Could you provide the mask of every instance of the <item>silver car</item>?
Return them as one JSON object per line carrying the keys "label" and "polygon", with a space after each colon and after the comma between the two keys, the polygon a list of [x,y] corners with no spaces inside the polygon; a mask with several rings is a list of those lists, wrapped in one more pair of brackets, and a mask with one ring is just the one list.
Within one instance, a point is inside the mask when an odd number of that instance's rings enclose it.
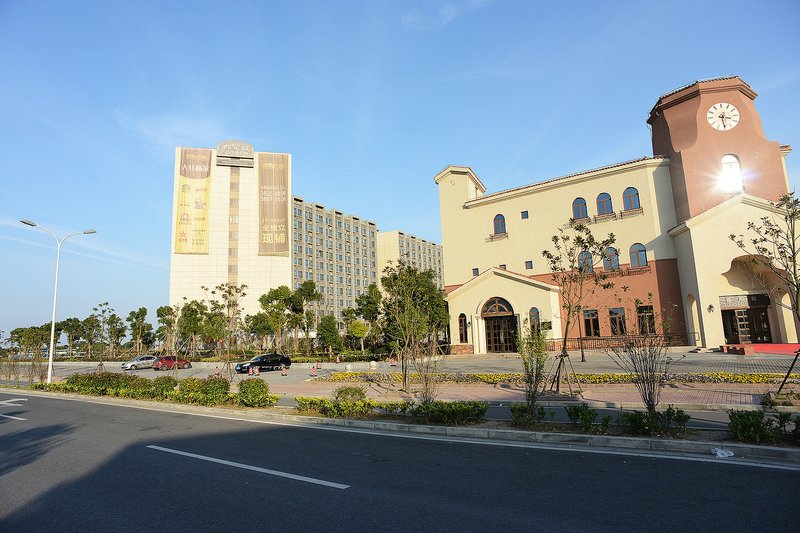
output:
{"label": "silver car", "polygon": [[155,362],[158,358],[154,356],[150,355],[143,355],[130,360],[132,361],[124,362],[121,366],[122,370],[136,370],[142,368],[152,368]]}

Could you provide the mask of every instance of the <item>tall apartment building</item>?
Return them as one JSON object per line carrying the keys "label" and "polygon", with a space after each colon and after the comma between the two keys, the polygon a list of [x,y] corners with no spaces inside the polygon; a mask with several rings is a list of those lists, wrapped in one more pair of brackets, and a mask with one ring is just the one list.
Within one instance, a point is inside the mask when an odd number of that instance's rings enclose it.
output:
{"label": "tall apartment building", "polygon": [[364,292],[371,283],[379,283],[377,265],[376,240],[377,229],[375,223],[334,209],[327,209],[322,205],[294,197],[292,213],[292,289],[298,288],[303,281],[313,280],[323,298],[316,306],[318,316],[334,315],[342,328],[342,310],[356,307],[355,299]]}
{"label": "tall apartment building", "polygon": [[418,237],[410,235],[398,230],[386,231],[388,232],[379,231],[377,240],[378,268],[378,277],[389,264],[397,264],[398,260],[403,259],[407,264],[420,270],[434,270],[437,285],[441,290],[444,286],[443,279],[442,246]]}
{"label": "tall apartment building", "polygon": [[[210,294],[201,287],[213,288],[224,283],[247,284],[246,295],[242,302],[244,315],[261,311],[258,299],[271,289],[284,285],[296,290],[305,280],[313,280],[324,298],[314,306],[318,316],[334,315],[341,324],[343,309],[356,307],[356,300],[372,283],[379,284],[382,267],[378,255],[379,234],[374,222],[292,196],[291,155],[254,151],[252,146],[241,141],[224,141],[214,149],[177,147],[175,161],[169,305],[181,304],[186,300],[207,300]],[[406,256],[412,265],[436,270],[438,284],[442,285],[441,246],[394,230],[382,236],[386,251],[383,262]]]}
{"label": "tall apartment building", "polygon": [[291,284],[290,232],[291,220],[291,154],[254,152],[252,145],[239,141],[224,141],[214,149],[177,147],[175,161],[169,299],[170,305],[180,304],[185,300],[201,300],[210,298],[203,286],[211,288],[224,283],[244,284],[248,286],[242,305],[245,314],[253,314],[261,310],[257,299],[274,287]]}

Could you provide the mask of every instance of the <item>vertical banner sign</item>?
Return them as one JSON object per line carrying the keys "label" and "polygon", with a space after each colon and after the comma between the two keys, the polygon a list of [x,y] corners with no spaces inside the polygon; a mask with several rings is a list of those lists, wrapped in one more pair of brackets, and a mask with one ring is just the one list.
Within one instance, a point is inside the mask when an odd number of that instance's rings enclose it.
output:
{"label": "vertical banner sign", "polygon": [[208,254],[208,239],[211,160],[212,151],[208,149],[181,148],[177,200],[175,241],[174,246],[176,254]]}
{"label": "vertical banner sign", "polygon": [[288,256],[289,251],[288,197],[288,154],[258,153],[259,212],[259,255],[279,255]]}

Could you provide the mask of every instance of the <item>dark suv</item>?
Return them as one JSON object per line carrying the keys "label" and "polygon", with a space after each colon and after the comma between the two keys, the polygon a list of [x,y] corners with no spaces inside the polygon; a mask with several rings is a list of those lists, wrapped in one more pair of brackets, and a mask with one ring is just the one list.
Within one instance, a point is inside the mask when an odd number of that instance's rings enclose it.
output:
{"label": "dark suv", "polygon": [[262,354],[254,357],[249,361],[236,364],[235,369],[237,373],[248,373],[250,368],[262,370],[273,370],[291,366],[291,360],[289,356],[284,354]]}

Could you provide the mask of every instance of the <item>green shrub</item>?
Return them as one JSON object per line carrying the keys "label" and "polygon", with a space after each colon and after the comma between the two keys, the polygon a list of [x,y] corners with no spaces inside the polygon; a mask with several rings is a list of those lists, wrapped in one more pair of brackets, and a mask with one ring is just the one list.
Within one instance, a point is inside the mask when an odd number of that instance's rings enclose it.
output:
{"label": "green shrub", "polygon": [[334,400],[326,398],[296,397],[295,400],[298,411],[317,412],[323,416],[334,418],[358,418],[370,415],[377,404],[369,400]]}
{"label": "green shrub", "polygon": [[269,394],[269,385],[261,379],[257,378],[244,379],[239,384],[239,391],[236,398],[240,405],[251,407],[264,407],[274,405],[281,396]]}
{"label": "green shrub", "polygon": [[212,376],[206,379],[192,378],[186,378],[180,381],[178,391],[172,394],[172,398],[179,402],[186,403],[191,403],[208,406],[225,404],[230,400],[229,389],[231,384],[226,378],[218,376]]}
{"label": "green shrub", "polygon": [[366,399],[366,393],[363,387],[355,386],[340,386],[334,390],[334,400],[341,401],[345,400],[348,401],[362,401]]}
{"label": "green shrub", "polygon": [[392,401],[378,401],[372,400],[373,407],[380,410],[386,414],[391,415],[404,415],[413,404],[414,403],[408,400]]}
{"label": "green shrub", "polygon": [[453,425],[460,425],[476,423],[484,417],[488,406],[487,402],[472,401],[455,401],[451,402],[439,401],[433,401],[431,402],[424,402],[409,409],[409,414],[418,420],[428,423],[435,423]]}
{"label": "green shrub", "polygon": [[319,412],[321,402],[326,401],[331,401],[324,398],[312,397],[301,397],[295,397],[296,410],[303,412]]}
{"label": "green shrub", "polygon": [[[547,414],[544,407],[540,405],[537,405],[534,410],[532,416],[529,411],[527,403],[513,403],[510,405],[512,425],[521,427],[536,426],[546,418]],[[550,413],[551,417],[555,414],[551,411]]]}
{"label": "green shrub", "polygon": [[658,411],[652,413],[636,411],[622,413],[618,420],[618,424],[629,434],[635,436],[681,436],[685,433],[687,424],[691,417],[682,410],[669,405],[666,410],[660,412]]}
{"label": "green shrub", "polygon": [[119,396],[121,395],[120,391],[124,389],[141,389],[142,385],[136,382],[138,380],[145,379],[135,375],[109,372],[103,372],[102,373],[74,374],[66,378],[65,383],[68,389],[83,394]]}
{"label": "green shrub", "polygon": [[153,389],[155,397],[161,399],[168,397],[174,390],[178,383],[178,382],[173,376],[158,376],[153,381]]}
{"label": "green shrub", "polygon": [[581,404],[565,406],[565,410],[571,423],[575,425],[580,425],[584,432],[591,432],[592,426],[597,414],[596,410],[589,408],[587,404],[581,402]]}
{"label": "green shrub", "polygon": [[765,415],[765,411],[759,410],[755,411],[743,410],[729,410],[729,427],[735,438],[740,441],[755,443],[770,443],[775,441],[779,437],[781,430],[776,419]]}

